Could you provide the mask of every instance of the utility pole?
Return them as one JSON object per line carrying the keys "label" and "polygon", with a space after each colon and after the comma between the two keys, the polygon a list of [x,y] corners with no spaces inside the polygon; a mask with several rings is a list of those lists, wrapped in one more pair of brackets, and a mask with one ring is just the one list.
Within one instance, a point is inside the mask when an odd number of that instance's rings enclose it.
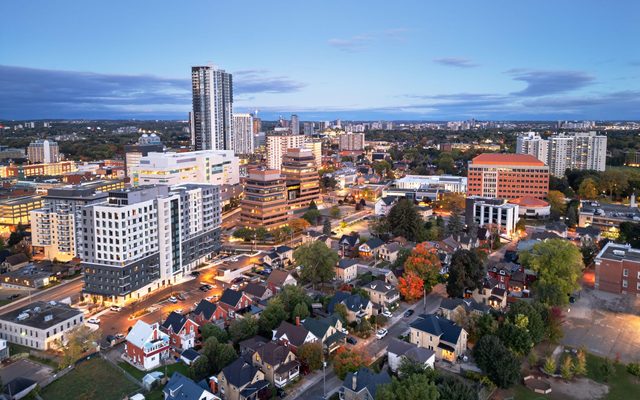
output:
{"label": "utility pole", "polygon": [[325,360],[324,359],[324,349],[322,349],[321,352],[322,356],[323,370],[323,400],[326,399],[326,366],[327,364]]}

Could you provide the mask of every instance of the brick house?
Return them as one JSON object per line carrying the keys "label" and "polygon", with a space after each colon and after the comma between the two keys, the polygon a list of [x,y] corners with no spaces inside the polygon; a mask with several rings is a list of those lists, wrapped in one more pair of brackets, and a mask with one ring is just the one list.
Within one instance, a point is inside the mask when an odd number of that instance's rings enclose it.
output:
{"label": "brick house", "polygon": [[241,313],[249,308],[253,302],[250,296],[243,292],[231,289],[226,289],[223,293],[218,302],[218,306],[226,310],[228,314],[228,318],[234,319],[237,313]]}
{"label": "brick house", "polygon": [[198,304],[192,313],[194,319],[197,324],[201,326],[207,323],[213,323],[217,325],[224,325],[224,323],[228,317],[228,312],[222,307],[220,307],[216,304],[203,299]]}
{"label": "brick house", "polygon": [[273,336],[272,340],[278,343],[288,347],[296,354],[298,347],[299,347],[306,343],[310,343],[318,341],[318,339],[314,334],[304,327],[300,325],[297,320],[296,325],[283,321],[277,329],[273,331]]}
{"label": "brick house", "polygon": [[138,320],[126,337],[125,348],[125,356],[130,362],[139,368],[145,370],[153,369],[159,366],[163,360],[169,358],[170,340],[170,336],[161,331],[157,323],[152,324],[148,324],[142,320]]}
{"label": "brick house", "polygon": [[172,347],[181,351],[194,347],[196,338],[198,334],[199,325],[194,321],[181,314],[175,312],[171,312],[160,328],[162,331],[170,336],[170,342]]}

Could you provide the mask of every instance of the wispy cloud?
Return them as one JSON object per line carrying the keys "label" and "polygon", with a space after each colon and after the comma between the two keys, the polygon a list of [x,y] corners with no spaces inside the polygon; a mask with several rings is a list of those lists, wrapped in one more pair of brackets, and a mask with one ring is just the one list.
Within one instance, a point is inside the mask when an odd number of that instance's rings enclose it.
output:
{"label": "wispy cloud", "polygon": [[582,71],[546,70],[513,69],[506,72],[515,80],[524,82],[528,85],[524,89],[513,94],[519,96],[541,96],[568,92],[582,88],[595,83],[595,77]]}
{"label": "wispy cloud", "polygon": [[[168,78],[151,75],[126,75],[71,71],[52,70],[0,65],[0,118],[16,118],[40,116],[48,118],[71,117],[104,117],[118,115],[141,115],[157,113],[185,113],[191,106],[191,84],[189,79]],[[240,95],[250,95],[260,93],[286,93],[300,90],[304,84],[283,76],[273,76],[266,71],[258,69],[236,73],[234,81],[235,92]]]}
{"label": "wispy cloud", "polygon": [[328,44],[339,49],[339,50],[351,53],[361,51],[367,48],[370,44],[373,38],[371,35],[363,34],[344,39],[335,38],[329,39]]}
{"label": "wispy cloud", "polygon": [[455,67],[462,68],[470,68],[477,67],[479,64],[474,63],[473,61],[467,58],[457,57],[444,57],[438,58],[433,59],[434,62],[442,65]]}

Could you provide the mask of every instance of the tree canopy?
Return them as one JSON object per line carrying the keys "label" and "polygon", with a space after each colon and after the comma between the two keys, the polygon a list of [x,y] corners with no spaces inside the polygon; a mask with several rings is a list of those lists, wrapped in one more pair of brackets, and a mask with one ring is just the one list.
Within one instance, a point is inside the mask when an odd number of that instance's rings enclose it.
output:
{"label": "tree canopy", "polygon": [[408,240],[416,242],[423,242],[426,238],[426,232],[424,226],[424,222],[413,203],[409,200],[405,198],[401,198],[391,209],[386,219],[389,227],[394,236],[401,236]]}
{"label": "tree canopy", "polygon": [[437,284],[441,267],[441,262],[437,254],[437,250],[426,243],[419,243],[413,250],[405,262],[404,269],[406,274],[414,274],[423,280],[425,289],[429,291]]}
{"label": "tree canopy", "polygon": [[301,266],[300,276],[302,281],[312,283],[314,286],[319,283],[325,283],[330,281],[335,276],[335,272],[334,268],[339,259],[338,255],[334,251],[327,247],[325,243],[321,241],[316,241],[303,245],[297,248],[294,252],[294,258],[297,266]]}
{"label": "tree canopy", "polygon": [[456,251],[452,257],[449,269],[449,274],[447,282],[447,292],[450,297],[463,297],[465,289],[473,290],[482,286],[482,281],[485,274],[483,263],[476,252],[462,249]]}
{"label": "tree canopy", "polygon": [[501,388],[508,388],[517,382],[520,376],[520,363],[513,353],[504,345],[498,337],[491,335],[486,335],[480,339],[474,348],[473,354],[477,364],[487,375],[491,381]]}
{"label": "tree canopy", "polygon": [[441,398],[435,383],[425,374],[413,374],[401,380],[393,377],[391,383],[379,386],[376,393],[376,400],[437,400]]}

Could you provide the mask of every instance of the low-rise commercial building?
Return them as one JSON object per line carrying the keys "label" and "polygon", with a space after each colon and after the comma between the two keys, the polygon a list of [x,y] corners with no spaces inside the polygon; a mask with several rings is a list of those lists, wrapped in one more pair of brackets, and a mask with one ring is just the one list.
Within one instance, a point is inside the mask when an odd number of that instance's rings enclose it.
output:
{"label": "low-rise commercial building", "polygon": [[633,294],[637,295],[640,294],[640,249],[634,249],[629,245],[625,245],[609,242],[603,248],[598,254],[595,259],[595,289],[614,293]]}
{"label": "low-rise commercial building", "polygon": [[532,155],[524,154],[486,153],[475,157],[468,165],[468,179],[467,196],[478,196],[494,198],[513,199],[525,196],[530,196],[541,199],[547,196],[549,185],[549,167]]}
{"label": "low-rise commercial building", "polygon": [[466,200],[465,218],[467,225],[474,223],[480,227],[488,226],[497,228],[504,235],[510,236],[515,232],[517,223],[519,218],[519,208],[518,204],[512,204],[502,199],[490,198],[486,198],[478,196],[470,196]]}

